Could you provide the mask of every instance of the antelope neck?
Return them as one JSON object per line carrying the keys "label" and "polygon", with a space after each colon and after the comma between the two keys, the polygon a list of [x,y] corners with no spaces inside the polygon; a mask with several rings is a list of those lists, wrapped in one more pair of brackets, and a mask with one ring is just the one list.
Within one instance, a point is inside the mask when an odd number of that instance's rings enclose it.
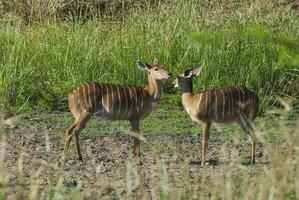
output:
{"label": "antelope neck", "polygon": [[193,88],[192,79],[191,81],[185,80],[185,81],[182,88],[181,87],[183,94],[187,93],[188,95],[188,93],[193,94]]}
{"label": "antelope neck", "polygon": [[192,82],[193,81],[189,82],[186,81],[182,89],[183,91],[182,100],[183,104],[188,104],[192,102],[193,92],[193,87]]}
{"label": "antelope neck", "polygon": [[150,74],[148,74],[148,86],[146,88],[148,91],[150,95],[151,96],[152,96],[155,101],[156,99],[156,101],[160,99],[162,91],[162,84],[161,80],[157,80],[152,78]]}

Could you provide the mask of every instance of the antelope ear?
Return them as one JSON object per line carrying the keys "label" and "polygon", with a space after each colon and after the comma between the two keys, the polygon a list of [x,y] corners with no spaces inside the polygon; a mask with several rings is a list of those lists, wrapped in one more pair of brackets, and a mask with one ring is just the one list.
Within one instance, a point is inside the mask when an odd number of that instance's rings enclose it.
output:
{"label": "antelope ear", "polygon": [[197,67],[199,68],[194,68],[192,71],[193,76],[197,76],[200,75],[201,71],[202,73],[202,68],[204,67]]}
{"label": "antelope ear", "polygon": [[193,73],[192,69],[188,69],[184,71],[184,77],[187,78],[191,78],[193,74]]}
{"label": "antelope ear", "polygon": [[142,61],[138,61],[137,64],[138,68],[142,70],[147,70],[147,71],[151,69],[151,66],[148,64]]}
{"label": "antelope ear", "polygon": [[153,65],[159,65],[159,60],[156,58],[154,58],[153,63]]}

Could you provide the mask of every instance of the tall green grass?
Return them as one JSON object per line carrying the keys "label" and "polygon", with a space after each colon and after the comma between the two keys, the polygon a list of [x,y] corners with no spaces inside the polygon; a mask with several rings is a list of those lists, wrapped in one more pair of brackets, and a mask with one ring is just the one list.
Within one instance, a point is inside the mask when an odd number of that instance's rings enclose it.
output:
{"label": "tall green grass", "polygon": [[[156,56],[164,66],[175,74],[179,73],[188,68],[203,65],[204,70],[201,76],[196,81],[195,87],[196,91],[231,85],[244,85],[258,93],[262,100],[261,105],[262,110],[273,104],[273,95],[288,95],[296,97],[298,88],[298,47],[299,25],[298,14],[287,5],[279,6],[271,9],[263,8],[258,4],[247,5],[230,3],[229,6],[217,5],[213,7],[207,7],[191,1],[184,1],[171,4],[161,4],[154,8],[132,10],[130,13],[112,17],[105,16],[96,19],[83,22],[71,20],[62,22],[53,18],[42,24],[25,25],[16,21],[0,23],[0,105],[7,115],[12,115],[34,109],[57,109],[59,105],[78,84],[88,81],[94,81],[140,85],[146,84],[146,74],[138,70],[136,66],[136,60],[143,60],[150,62]],[[267,33],[267,37],[274,39],[281,36],[291,43],[290,47],[276,43],[247,34],[249,27],[259,27]],[[171,88],[171,79],[165,83],[165,92],[174,92]],[[227,35],[219,40],[212,36],[216,33]]]}

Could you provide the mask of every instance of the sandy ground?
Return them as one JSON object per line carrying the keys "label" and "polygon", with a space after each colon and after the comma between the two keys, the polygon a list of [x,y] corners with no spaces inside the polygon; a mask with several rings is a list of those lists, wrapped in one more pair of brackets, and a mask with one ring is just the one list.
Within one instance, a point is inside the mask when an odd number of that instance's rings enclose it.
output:
{"label": "sandy ground", "polygon": [[[132,157],[132,145],[133,141],[131,137],[123,133],[112,134],[112,133],[80,139],[84,162],[78,161],[75,149],[75,145],[71,143],[69,154],[65,161],[60,159],[63,151],[64,141],[61,137],[51,133],[51,126],[48,134],[40,132],[39,128],[32,130],[27,130],[21,127],[2,129],[2,149],[4,153],[4,160],[5,180],[8,186],[5,190],[5,195],[12,199],[29,195],[39,195],[40,199],[50,194],[63,196],[73,194],[88,198],[112,197],[116,199],[130,197],[148,199],[156,199],[163,196],[163,191],[168,193],[171,199],[186,195],[186,190],[190,189],[193,196],[203,195],[209,197],[214,190],[208,187],[205,182],[218,186],[225,183],[226,178],[233,173],[237,176],[249,176],[258,175],[263,167],[267,166],[267,159],[263,154],[261,144],[257,145],[257,164],[253,166],[248,166],[240,161],[249,161],[250,149],[250,144],[248,140],[234,140],[226,141],[221,138],[221,134],[213,134],[210,139],[208,155],[209,165],[204,167],[200,165],[201,146],[199,136],[186,133],[178,136],[171,134],[154,134],[146,136],[148,142],[142,145],[142,152],[143,166],[136,165]],[[198,193],[205,190],[203,194]]]}

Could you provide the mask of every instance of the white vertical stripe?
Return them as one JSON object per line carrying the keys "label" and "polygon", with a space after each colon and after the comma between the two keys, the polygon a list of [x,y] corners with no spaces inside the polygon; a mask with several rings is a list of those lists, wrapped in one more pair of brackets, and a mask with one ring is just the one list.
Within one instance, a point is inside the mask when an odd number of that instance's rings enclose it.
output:
{"label": "white vertical stripe", "polygon": [[233,94],[233,90],[232,89],[230,93],[231,99],[231,113],[235,113],[235,99],[233,98],[235,98]]}
{"label": "white vertical stripe", "polygon": [[78,91],[78,97],[80,100],[80,88],[82,86],[76,87],[78,88],[74,91]]}
{"label": "white vertical stripe", "polygon": [[235,104],[236,108],[236,112],[238,112],[238,114],[241,110],[240,105],[242,108],[241,94],[240,88],[238,87],[235,88],[238,90],[238,98],[236,102],[236,106]]}
{"label": "white vertical stripe", "polygon": [[242,92],[242,100],[241,98],[242,106],[245,100],[244,95],[244,91],[242,87],[239,87],[239,88]]}
{"label": "white vertical stripe", "polygon": [[85,102],[84,102],[87,107],[87,100],[85,88],[85,86],[84,88],[85,84],[82,85],[83,91],[83,97]]}
{"label": "white vertical stripe", "polygon": [[103,91],[101,97],[102,95],[102,104],[105,109],[107,112],[108,114],[109,112],[109,103],[110,105],[109,100],[109,91],[107,85],[108,84],[102,84],[105,86],[105,96],[107,99],[107,105],[105,105],[104,98],[103,93],[104,95],[104,93]]}
{"label": "white vertical stripe", "polygon": [[92,83],[93,87],[93,94],[94,108],[94,112],[98,111],[97,110],[97,108],[98,102],[96,100],[96,90],[95,83]]}
{"label": "white vertical stripe", "polygon": [[197,112],[200,112],[200,108],[199,110],[201,102],[203,94],[201,92],[199,95],[199,99],[197,105]]}
{"label": "white vertical stripe", "polygon": [[141,110],[143,107],[143,88],[138,88],[140,89],[141,103]]}
{"label": "white vertical stripe", "polygon": [[126,102],[125,109],[123,113],[123,115],[127,115],[128,117],[128,112],[127,114],[128,110],[128,99],[126,91],[126,89],[123,85],[122,87],[124,91],[125,98]]}
{"label": "white vertical stripe", "polygon": [[232,90],[228,89],[229,91],[230,105],[230,113],[233,114],[234,112],[234,101],[232,93]]}
{"label": "white vertical stripe", "polygon": [[225,89],[221,89],[221,91],[223,98],[222,112],[222,120],[226,119],[225,118],[225,107],[226,103],[225,98],[225,92],[224,94]]}
{"label": "white vertical stripe", "polygon": [[209,91],[209,97],[208,95],[209,99],[209,106],[208,104],[209,108],[209,117],[212,117],[212,90]]}
{"label": "white vertical stripe", "polygon": [[134,89],[136,96],[135,100],[136,104],[135,103],[136,107],[136,112],[138,113],[139,112],[138,103],[138,98],[137,91],[135,87],[132,88]]}
{"label": "white vertical stripe", "polygon": [[209,108],[208,107],[209,95],[209,91],[205,92],[206,95],[207,93],[206,98],[206,107],[205,105],[206,111],[205,112],[206,118],[208,116],[208,112]]}
{"label": "white vertical stripe", "polygon": [[103,99],[103,92],[104,90],[102,85],[100,82],[100,87],[99,102],[99,106],[98,110],[101,109],[102,106],[102,110],[104,108]]}
{"label": "white vertical stripe", "polygon": [[88,92],[87,93],[89,101],[89,107],[92,108],[93,108],[92,102],[91,99],[91,92],[89,86],[91,85],[87,83],[87,88]]}
{"label": "white vertical stripe", "polygon": [[238,87],[237,87],[239,95],[239,99],[238,100],[240,104],[241,101],[241,89]]}
{"label": "white vertical stripe", "polygon": [[231,98],[230,93],[231,93],[229,88],[227,88],[228,94],[228,114],[232,113],[231,112]]}
{"label": "white vertical stripe", "polygon": [[113,86],[114,85],[110,84],[109,85],[111,89],[110,93],[111,97],[111,102],[112,100],[111,105],[111,114],[114,115],[114,105],[115,101],[114,100],[114,95]]}
{"label": "white vertical stripe", "polygon": [[247,106],[247,101],[248,97],[247,96],[247,92],[243,90],[244,89],[240,87],[240,88],[242,92],[242,108],[248,107]]}
{"label": "white vertical stripe", "polygon": [[119,105],[118,110],[116,115],[116,119],[117,118],[120,112],[121,108],[121,97],[119,89],[120,86],[117,86],[118,97],[118,101]]}
{"label": "white vertical stripe", "polygon": [[218,109],[217,111],[218,107],[217,96],[217,91],[215,90],[214,89],[215,93],[215,117],[217,121],[218,119]]}
{"label": "white vertical stripe", "polygon": [[130,109],[128,115],[131,116],[132,115],[132,111],[133,107],[134,106],[132,97],[131,88],[128,86],[127,86],[129,91],[130,99],[129,100],[131,104]]}

